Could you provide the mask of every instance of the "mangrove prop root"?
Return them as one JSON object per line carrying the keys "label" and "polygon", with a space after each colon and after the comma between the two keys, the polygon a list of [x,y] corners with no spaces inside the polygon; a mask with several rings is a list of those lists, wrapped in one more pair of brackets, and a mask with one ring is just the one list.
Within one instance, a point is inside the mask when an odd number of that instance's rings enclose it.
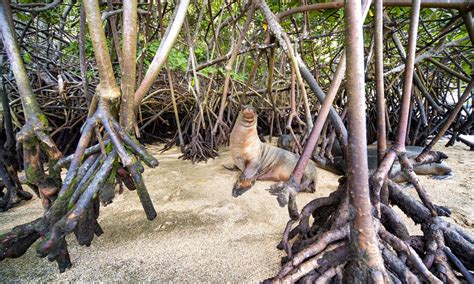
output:
{"label": "mangrove prop root", "polygon": [[22,200],[30,200],[33,196],[28,192],[24,191],[18,178],[17,173],[13,166],[9,163],[8,159],[6,159],[2,149],[0,149],[0,176],[1,180],[0,195],[0,212],[10,209],[13,205],[18,203]]}
{"label": "mangrove prop root", "polygon": [[[121,128],[117,122],[112,120],[108,107],[107,101],[101,101],[95,114],[86,121],[78,148],[71,159],[69,170],[58,197],[59,201],[54,203],[49,213],[49,229],[44,236],[43,240],[37,245],[37,251],[40,256],[46,256],[50,259],[57,259],[64,260],[66,251],[64,237],[71,232],[74,231],[78,240],[81,245],[90,245],[94,235],[100,235],[102,230],[97,222],[99,208],[98,197],[94,198],[99,191],[104,204],[110,203],[113,196],[110,196],[110,185],[114,180],[111,176],[119,172],[119,176],[125,176],[128,183],[133,180],[133,187],[130,183],[127,187],[136,189],[148,219],[153,220],[157,215],[142,178],[143,167],[134,155],[151,167],[158,166],[158,161]],[[93,129],[98,123],[102,124],[111,144],[101,145],[100,149],[113,149],[108,153],[103,153],[98,156],[94,150],[89,150],[91,155],[80,164],[85,155],[86,147],[90,140]],[[116,160],[119,156],[121,165],[119,168]],[[68,204],[69,211],[64,209],[64,204]]]}
{"label": "mangrove prop root", "polygon": [[46,118],[43,114],[36,114],[29,118],[17,134],[16,137],[17,141],[22,144],[23,149],[25,173],[26,177],[28,183],[38,188],[39,198],[40,196],[44,208],[48,208],[56,196],[57,195],[60,182],[59,171],[51,170],[46,175],[41,164],[40,157],[41,150],[43,150],[49,159],[51,165],[61,158],[62,154],[53,141],[47,133],[48,129]]}
{"label": "mangrove prop root", "polygon": [[15,258],[19,257],[24,254],[27,250],[40,236],[36,228],[45,221],[42,217],[28,223],[14,227],[11,231],[0,236],[0,261],[6,258]]}
{"label": "mangrove prop root", "polygon": [[135,190],[136,188],[132,178],[130,175],[130,174],[121,164],[117,170],[117,173],[118,177],[123,184],[131,191]]}
{"label": "mangrove prop root", "polygon": [[199,135],[192,137],[190,144],[183,145],[182,150],[182,154],[179,159],[187,160],[191,160],[193,163],[207,161],[207,159],[211,158],[213,159],[218,156],[216,149],[212,145],[212,144],[208,142],[203,140]]}
{"label": "mangrove prop root", "polygon": [[[422,202],[404,192],[399,185],[388,179],[387,184],[391,204],[398,207],[416,223],[422,224],[423,236],[411,236],[403,220],[389,204],[380,204],[380,219],[375,218],[379,241],[379,248],[382,254],[385,267],[391,280],[395,283],[417,283],[428,282],[433,283],[467,281],[472,281],[472,275],[469,270],[473,269],[474,249],[474,237],[459,227],[439,217],[449,215],[446,207],[431,204],[436,215]],[[289,283],[298,282],[323,283],[341,278],[344,282],[344,272],[349,266],[349,256],[348,241],[350,233],[348,207],[343,205],[347,202],[347,186],[344,178],[341,178],[338,190],[325,197],[318,198],[310,202],[301,210],[296,219],[290,218],[278,248],[287,251],[287,256],[282,258],[282,266],[279,272],[272,278],[264,281],[268,283]],[[314,218],[310,221],[311,214]],[[338,268],[342,273],[337,273]]]}
{"label": "mangrove prop root", "polygon": [[[114,149],[107,157],[92,181],[72,208],[55,223],[49,223],[50,227],[37,247],[37,252],[41,257],[48,256],[48,259],[55,259],[58,257],[62,257],[66,254],[62,250],[67,250],[64,245],[65,241],[65,236],[69,233],[73,231],[78,223],[81,216],[89,207],[94,196],[102,186],[109,175],[112,168],[112,164],[116,157],[116,153]],[[55,202],[52,207],[52,210],[54,208],[57,203]]]}
{"label": "mangrove prop root", "polygon": [[[60,273],[69,268],[71,263],[65,238],[69,233],[74,232],[79,244],[89,246],[95,236],[100,236],[103,232],[97,221],[99,215],[100,201],[105,205],[111,202],[114,195],[114,187],[117,174],[126,184],[131,189],[136,189],[148,219],[153,220],[157,215],[141,175],[144,169],[140,161],[151,167],[158,166],[158,161],[150,154],[133,138],[124,131],[118,123],[113,120],[106,101],[101,101],[96,111],[85,123],[78,146],[74,154],[61,160],[59,167],[69,163],[68,172],[57,197],[43,217],[32,223],[17,227],[10,232],[0,237],[0,247],[1,259],[8,257],[17,257],[21,255],[40,237],[36,250],[39,256],[46,257],[51,261],[57,261]],[[99,144],[86,149],[95,131],[104,131],[105,142],[99,139]]]}
{"label": "mangrove prop root", "polygon": [[288,203],[288,211],[291,219],[296,221],[299,217],[299,215],[295,197],[297,192],[301,191],[301,187],[299,183],[297,183],[293,177],[289,177],[291,178],[286,182],[280,182],[273,185],[268,190],[271,194],[276,196],[280,207],[284,207]]}
{"label": "mangrove prop root", "polygon": [[[74,156],[72,153],[71,155],[59,159],[57,163],[54,165],[54,169],[57,170],[64,167],[69,166]],[[101,145],[100,144],[96,144],[96,145],[90,147],[85,150],[84,154],[84,158],[86,158],[93,154],[100,153],[101,149]],[[108,140],[103,141],[103,146],[107,146],[110,142],[110,140],[106,139]]]}
{"label": "mangrove prop root", "polygon": [[92,202],[92,203],[86,211],[82,214],[79,217],[77,225],[74,229],[74,233],[78,242],[82,246],[90,246],[93,239],[94,235],[99,236],[103,233],[102,229],[98,223],[97,219],[99,216],[99,211],[100,205],[99,198],[95,197]]}

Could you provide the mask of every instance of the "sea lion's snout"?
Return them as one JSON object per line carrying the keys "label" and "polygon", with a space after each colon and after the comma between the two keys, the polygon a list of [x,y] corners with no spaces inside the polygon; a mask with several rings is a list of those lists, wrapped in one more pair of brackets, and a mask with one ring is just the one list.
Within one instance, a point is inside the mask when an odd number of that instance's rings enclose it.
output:
{"label": "sea lion's snout", "polygon": [[243,110],[243,114],[244,118],[249,119],[253,119],[255,116],[255,111],[251,108],[246,108]]}
{"label": "sea lion's snout", "polygon": [[253,123],[255,120],[256,114],[254,109],[250,107],[247,107],[242,110],[242,118],[244,122],[249,123]]}

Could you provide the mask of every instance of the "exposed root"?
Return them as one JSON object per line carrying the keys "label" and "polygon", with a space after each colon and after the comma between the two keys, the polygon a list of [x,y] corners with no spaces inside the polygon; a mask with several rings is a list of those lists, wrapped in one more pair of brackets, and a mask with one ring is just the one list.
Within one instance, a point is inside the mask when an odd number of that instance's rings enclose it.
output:
{"label": "exposed root", "polygon": [[0,148],[0,176],[1,180],[0,185],[0,212],[6,211],[15,205],[23,200],[30,200],[33,196],[28,192],[24,191],[18,177],[16,169],[14,169],[13,165],[6,159],[4,153]]}
{"label": "exposed root", "polygon": [[[50,261],[55,260],[58,264],[61,273],[71,266],[65,238],[67,234],[74,232],[79,244],[89,246],[95,236],[100,236],[103,232],[97,221],[99,215],[100,201],[105,205],[111,202],[114,196],[115,182],[117,178],[124,182],[129,189],[136,190],[148,219],[153,220],[156,216],[156,212],[144,183],[141,173],[144,169],[139,160],[151,167],[158,166],[158,161],[151,155],[115,121],[111,119],[112,115],[109,111],[108,101],[101,101],[97,110],[85,123],[79,143],[74,155],[62,159],[56,167],[57,170],[62,166],[69,164],[69,169],[59,193],[52,204],[46,212],[44,216],[33,223],[14,228],[11,232],[0,237],[2,258],[9,257],[20,257],[34,241],[41,237],[36,249],[39,256],[43,257],[47,256]],[[99,139],[99,144],[85,150],[91,140],[94,133],[101,133],[100,124],[103,128],[105,140]]]}
{"label": "exposed root", "polygon": [[[204,118],[199,110],[200,108],[199,103],[197,108],[185,117],[183,121],[184,124],[182,136],[182,142],[179,138],[179,144],[182,154],[179,158],[185,160],[189,160],[193,163],[206,162],[209,158],[213,159],[218,156],[217,149],[217,145],[215,137],[211,135],[211,130],[203,125]],[[181,136],[175,135],[175,137],[165,145],[161,151],[163,152],[171,148],[178,143],[178,138]]]}
{"label": "exposed root", "polygon": [[206,162],[209,158],[213,159],[218,156],[217,151],[212,147],[211,143],[204,141],[200,135],[196,136],[193,136],[189,144],[182,146],[182,155],[178,158],[185,160],[190,160],[194,163],[198,162]]}
{"label": "exposed root", "polygon": [[41,114],[35,114],[27,119],[26,123],[16,135],[17,141],[23,145],[23,151],[25,172],[27,184],[34,188],[41,199],[44,208],[48,208],[56,197],[60,186],[60,173],[56,170],[50,170],[47,175],[44,171],[40,156],[42,150],[48,157],[50,165],[54,165],[62,156],[62,154],[47,133],[48,128],[46,118]]}
{"label": "exposed root", "polygon": [[38,231],[44,222],[44,218],[39,218],[29,223],[14,227],[11,231],[0,236],[0,261],[6,258],[15,258],[19,257],[24,254],[27,250],[40,236]]}
{"label": "exposed root", "polygon": [[[380,219],[376,219],[379,238],[379,246],[389,278],[395,283],[420,283],[425,282],[436,283],[472,281],[469,269],[473,269],[474,250],[473,236],[455,225],[443,220],[438,216],[450,216],[447,208],[426,202],[420,202],[406,193],[394,182],[387,180],[390,201],[417,223],[421,223],[424,236],[411,236],[403,221],[389,204],[380,204]],[[329,196],[316,199],[307,204],[295,218],[291,218],[284,231],[283,238],[277,248],[286,250],[287,254],[282,260],[282,267],[276,276],[265,281],[277,283],[327,283],[334,280],[344,282],[349,281],[343,272],[348,268],[349,250],[348,242],[350,229],[345,178],[341,178],[339,189]],[[274,188],[274,193],[284,194],[285,185],[279,184],[278,189]],[[428,209],[426,204],[432,204],[432,210]],[[314,218],[310,224],[310,215]],[[296,227],[292,228],[297,223]]]}
{"label": "exposed root", "polygon": [[286,182],[280,182],[273,185],[268,190],[270,194],[275,195],[280,206],[283,207],[288,203],[288,209],[291,220],[297,220],[299,217],[298,209],[296,203],[296,193],[300,191],[300,185],[290,177],[290,180]]}

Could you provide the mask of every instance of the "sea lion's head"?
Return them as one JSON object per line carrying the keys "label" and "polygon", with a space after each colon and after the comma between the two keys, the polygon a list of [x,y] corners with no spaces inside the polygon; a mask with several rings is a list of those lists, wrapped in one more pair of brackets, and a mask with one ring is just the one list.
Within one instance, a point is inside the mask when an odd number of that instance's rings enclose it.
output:
{"label": "sea lion's head", "polygon": [[240,111],[241,120],[241,124],[246,127],[251,127],[255,125],[257,121],[257,116],[256,111],[253,107],[249,105],[245,105],[244,107],[243,105],[241,112]]}

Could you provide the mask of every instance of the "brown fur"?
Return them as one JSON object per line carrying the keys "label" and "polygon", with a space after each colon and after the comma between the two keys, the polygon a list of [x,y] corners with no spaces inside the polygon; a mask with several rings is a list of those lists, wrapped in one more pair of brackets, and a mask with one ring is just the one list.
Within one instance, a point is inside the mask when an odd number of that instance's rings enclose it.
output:
{"label": "brown fur", "polygon": [[[242,172],[233,189],[233,196],[237,197],[252,187],[256,180],[287,181],[295,167],[299,158],[296,154],[274,146],[267,144],[261,142],[258,136],[256,125],[257,121],[257,116],[255,110],[250,107],[244,107],[238,117],[230,136],[230,146],[234,163]],[[301,185],[303,191],[315,192],[316,184],[316,165],[313,161],[309,161],[304,173]]]}

